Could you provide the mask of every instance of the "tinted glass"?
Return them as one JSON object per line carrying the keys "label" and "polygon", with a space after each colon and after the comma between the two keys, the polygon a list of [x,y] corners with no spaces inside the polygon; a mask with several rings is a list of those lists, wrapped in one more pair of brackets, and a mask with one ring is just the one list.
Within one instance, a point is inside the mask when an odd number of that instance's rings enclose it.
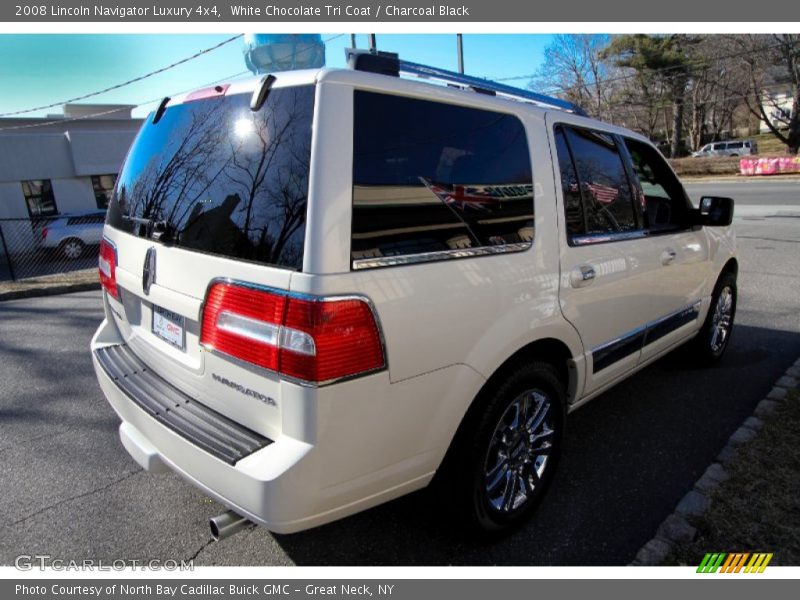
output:
{"label": "tinted glass", "polygon": [[580,128],[564,127],[579,179],[586,225],[585,235],[629,232],[637,229],[638,225],[629,182],[622,159],[612,136],[602,132]]}
{"label": "tinted glass", "polygon": [[352,259],[360,259],[492,247],[502,250],[515,250],[529,246],[533,238],[533,190],[530,160],[524,127],[516,117],[488,111],[396,96],[356,91],[354,99],[354,142]]}
{"label": "tinted glass", "polygon": [[154,231],[161,233],[161,240],[180,247],[241,259],[298,269],[302,264],[309,168],[314,89],[309,87],[273,89],[263,108],[257,112],[250,111],[248,94],[194,101],[168,108],[156,125],[149,118],[136,139],[118,179],[108,214],[108,223],[114,227],[141,237],[151,237]]}
{"label": "tinted glass", "polygon": [[580,188],[574,165],[562,127],[557,127],[555,133],[557,155],[560,169],[562,190],[564,200],[565,218],[568,235],[572,236],[585,234],[586,230]]}
{"label": "tinted glass", "polygon": [[682,186],[659,152],[649,145],[636,140],[626,138],[625,143],[632,160],[634,170],[642,193],[648,229],[654,230],[672,229],[687,226],[689,222],[688,201]]}

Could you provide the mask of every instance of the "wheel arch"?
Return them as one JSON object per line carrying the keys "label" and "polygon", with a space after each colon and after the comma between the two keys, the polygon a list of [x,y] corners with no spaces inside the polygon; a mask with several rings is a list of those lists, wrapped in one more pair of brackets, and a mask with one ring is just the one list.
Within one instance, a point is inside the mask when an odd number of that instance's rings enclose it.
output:
{"label": "wheel arch", "polygon": [[[450,444],[450,448],[454,447],[456,441],[463,430],[468,429],[471,422],[481,411],[486,399],[493,393],[508,374],[526,362],[535,361],[547,362],[555,368],[564,387],[567,404],[574,400],[578,387],[582,383],[574,357],[567,343],[560,339],[553,337],[543,337],[530,342],[518,349],[499,365],[483,384],[468,406],[455,432]],[[450,453],[449,448],[444,460]],[[564,406],[565,412],[568,407]]]}
{"label": "wheel arch", "polygon": [[566,395],[568,399],[574,398],[578,380],[573,354],[568,345],[563,341],[554,337],[545,337],[530,342],[512,354],[490,375],[484,387],[495,385],[508,370],[516,368],[519,364],[535,360],[549,363],[558,371],[559,377],[563,384]]}
{"label": "wheel arch", "polygon": [[446,484],[446,480],[454,471],[454,464],[458,462],[455,450],[463,445],[464,436],[468,433],[483,413],[488,401],[507,376],[521,365],[531,361],[546,362],[555,368],[564,387],[565,395],[565,406],[561,407],[563,411],[562,416],[566,418],[569,404],[574,400],[577,387],[583,384],[575,358],[568,344],[563,340],[556,337],[543,337],[529,342],[514,352],[503,361],[486,380],[470,402],[453,435],[439,465],[434,485]]}
{"label": "wheel arch", "polygon": [[717,277],[717,281],[723,275],[728,273],[733,275],[734,277],[738,277],[738,270],[739,266],[738,261],[736,257],[731,257],[724,265],[721,270]]}

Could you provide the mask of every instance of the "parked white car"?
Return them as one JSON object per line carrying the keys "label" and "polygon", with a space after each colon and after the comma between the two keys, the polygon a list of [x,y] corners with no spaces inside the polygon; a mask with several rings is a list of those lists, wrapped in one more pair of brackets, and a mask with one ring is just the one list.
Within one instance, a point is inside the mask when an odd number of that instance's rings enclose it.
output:
{"label": "parked white car", "polygon": [[[109,210],[99,261],[106,315],[91,344],[96,374],[107,398],[121,419],[120,439],[133,458],[149,471],[172,470],[232,510],[211,521],[215,537],[227,536],[249,520],[285,534],[331,522],[437,482],[450,511],[481,532],[502,531],[521,523],[537,504],[552,477],[562,447],[566,414],[690,340],[698,362],[713,362],[726,350],[735,314],[737,265],[730,198],[705,198],[695,210],[677,178],[653,144],[636,133],[581,116],[576,106],[528,92],[399,61],[392,56],[355,54],[352,68],[299,71],[229,83],[164,101],[143,126],[123,166]],[[396,76],[422,72],[462,87],[447,87]]]}
{"label": "parked white car", "polygon": [[38,225],[39,247],[45,249],[58,250],[63,257],[72,260],[80,258],[89,246],[97,248],[103,236],[103,230],[105,219],[105,210],[70,213],[66,213],[42,222]]}

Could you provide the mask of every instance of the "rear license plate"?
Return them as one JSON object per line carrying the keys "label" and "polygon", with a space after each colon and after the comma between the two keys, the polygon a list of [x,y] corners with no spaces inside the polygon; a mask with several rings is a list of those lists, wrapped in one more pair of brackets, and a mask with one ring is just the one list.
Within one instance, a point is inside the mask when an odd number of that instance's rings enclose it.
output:
{"label": "rear license plate", "polygon": [[153,334],[175,347],[185,351],[185,317],[153,304],[152,319],[152,330]]}

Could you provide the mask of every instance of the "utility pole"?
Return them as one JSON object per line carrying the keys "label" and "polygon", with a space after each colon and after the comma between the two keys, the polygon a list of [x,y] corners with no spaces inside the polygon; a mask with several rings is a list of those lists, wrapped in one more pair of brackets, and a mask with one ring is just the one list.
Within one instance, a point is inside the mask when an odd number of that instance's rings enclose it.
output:
{"label": "utility pole", "polygon": [[351,48],[357,48],[356,35],[352,33],[350,35],[351,44]]}
{"label": "utility pole", "polygon": [[458,65],[458,71],[460,74],[464,74],[463,47],[463,34],[457,34],[457,43]]}
{"label": "utility pole", "polygon": [[369,34],[369,48],[370,52],[375,52],[376,50],[376,38],[375,34]]}

